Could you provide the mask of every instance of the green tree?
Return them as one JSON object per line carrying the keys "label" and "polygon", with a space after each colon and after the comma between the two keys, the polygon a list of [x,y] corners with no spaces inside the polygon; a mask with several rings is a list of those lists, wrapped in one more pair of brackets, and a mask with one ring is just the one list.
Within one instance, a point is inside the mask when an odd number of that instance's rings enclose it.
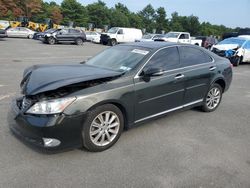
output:
{"label": "green tree", "polygon": [[119,9],[115,9],[117,8],[109,10],[111,11],[111,13],[110,26],[112,27],[116,26],[123,27],[129,27],[130,25],[128,17]]}
{"label": "green tree", "polygon": [[99,1],[92,4],[89,4],[87,7],[89,18],[89,22],[94,24],[94,26],[99,28],[103,28],[104,25],[110,25],[111,14],[109,9],[108,8],[105,3],[99,0],[97,0]]}
{"label": "green tree", "polygon": [[155,16],[155,11],[151,4],[148,4],[143,10],[139,12],[140,17],[141,16],[143,23],[144,27],[145,27],[147,32],[152,32],[154,28],[155,29],[156,29]]}
{"label": "green tree", "polygon": [[115,9],[118,10],[127,16],[131,15],[130,14],[130,11],[129,10],[125,5],[121,3],[117,3],[115,6]]}
{"label": "green tree", "polygon": [[141,16],[135,13],[131,13],[129,16],[130,27],[138,28],[140,29],[144,28],[143,20],[142,20]]}
{"label": "green tree", "polygon": [[168,20],[165,18],[167,17],[166,12],[164,8],[165,7],[159,7],[156,11],[155,22],[156,20],[156,27],[157,33],[161,33],[162,30],[167,31],[168,31]]}
{"label": "green tree", "polygon": [[181,20],[177,12],[173,12],[171,16],[172,16],[170,23],[170,30],[173,31],[185,31],[182,25]]}
{"label": "green tree", "polygon": [[75,0],[63,0],[63,2],[61,4],[61,10],[63,17],[62,24],[67,25],[68,25],[70,21],[74,22],[74,25],[79,26],[87,26],[88,20],[88,14],[86,8],[80,4],[80,3]]}

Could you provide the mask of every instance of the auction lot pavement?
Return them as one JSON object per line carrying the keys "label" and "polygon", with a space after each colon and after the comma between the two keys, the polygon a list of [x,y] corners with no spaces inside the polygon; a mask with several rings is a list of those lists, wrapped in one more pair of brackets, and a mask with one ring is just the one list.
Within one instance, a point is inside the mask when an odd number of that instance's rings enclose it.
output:
{"label": "auction lot pavement", "polygon": [[77,149],[55,154],[46,154],[38,152],[25,145],[13,136],[9,130],[7,116],[11,98],[19,93],[19,85],[23,70],[27,67],[35,64],[52,63],[64,63],[79,62],[92,56],[106,47],[96,44],[86,43],[82,46],[70,45],[56,45],[52,46],[43,44],[38,41],[23,39],[10,39],[0,39],[0,172],[0,188],[15,187],[21,188],[34,187],[68,187],[97,188],[102,187],[113,188],[128,187],[141,188],[156,187],[169,188],[173,187],[204,188],[208,187],[235,188],[250,188],[250,64],[241,66],[233,69],[234,77],[230,90],[224,96],[220,106],[214,113],[204,113],[197,110],[190,110],[183,112],[176,112],[124,132],[118,142],[111,149],[98,153],[93,153]]}

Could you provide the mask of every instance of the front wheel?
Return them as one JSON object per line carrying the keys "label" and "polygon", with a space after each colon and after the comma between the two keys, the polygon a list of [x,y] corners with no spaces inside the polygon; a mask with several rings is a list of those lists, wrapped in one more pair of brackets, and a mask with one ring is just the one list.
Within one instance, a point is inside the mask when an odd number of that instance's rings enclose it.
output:
{"label": "front wheel", "polygon": [[27,38],[32,39],[33,37],[33,35],[31,34],[27,36],[29,37]]}
{"label": "front wheel", "polygon": [[50,37],[48,39],[48,43],[51,45],[53,45],[57,42],[56,41],[54,37]]}
{"label": "front wheel", "polygon": [[118,44],[117,43],[116,39],[111,39],[110,41],[109,39],[109,44],[110,46],[114,46]]}
{"label": "front wheel", "polygon": [[221,101],[222,97],[222,89],[220,85],[215,83],[215,84],[212,85],[207,93],[205,97],[204,102],[202,106],[202,110],[205,112],[211,112],[215,110],[216,110],[216,109],[219,105]]}
{"label": "front wheel", "polygon": [[240,57],[238,56],[234,58],[233,66],[234,64],[234,66],[238,66],[242,63],[242,59],[243,59],[241,55]]}
{"label": "front wheel", "polygon": [[89,113],[83,126],[82,136],[83,140],[83,144],[86,149],[93,152],[99,152],[107,149],[116,143],[116,142],[119,138],[124,127],[124,120],[123,115],[119,108],[111,104],[107,104],[98,107],[89,112]]}

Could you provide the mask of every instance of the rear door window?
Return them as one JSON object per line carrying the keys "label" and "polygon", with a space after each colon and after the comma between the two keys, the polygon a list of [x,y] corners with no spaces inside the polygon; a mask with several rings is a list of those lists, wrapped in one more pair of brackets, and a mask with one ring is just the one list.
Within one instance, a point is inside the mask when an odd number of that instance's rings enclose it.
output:
{"label": "rear door window", "polygon": [[198,49],[193,47],[185,46],[179,46],[180,59],[181,65],[182,67],[195,65],[200,64],[211,62],[212,62],[212,58],[207,54],[201,50]]}

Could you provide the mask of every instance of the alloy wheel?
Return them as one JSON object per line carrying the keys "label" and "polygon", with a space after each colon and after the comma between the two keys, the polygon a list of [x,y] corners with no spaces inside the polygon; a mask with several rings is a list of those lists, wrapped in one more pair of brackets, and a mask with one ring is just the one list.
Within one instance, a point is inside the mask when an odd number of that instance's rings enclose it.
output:
{"label": "alloy wheel", "polygon": [[208,92],[206,99],[206,103],[207,107],[211,110],[215,109],[219,104],[221,99],[221,91],[218,89],[220,88],[214,87]]}
{"label": "alloy wheel", "polygon": [[105,146],[109,144],[115,139],[118,134],[120,127],[120,122],[119,118],[117,114],[111,111],[106,111],[97,115],[92,122],[90,128],[89,135],[90,133],[90,138],[93,144],[94,144],[97,146]]}

